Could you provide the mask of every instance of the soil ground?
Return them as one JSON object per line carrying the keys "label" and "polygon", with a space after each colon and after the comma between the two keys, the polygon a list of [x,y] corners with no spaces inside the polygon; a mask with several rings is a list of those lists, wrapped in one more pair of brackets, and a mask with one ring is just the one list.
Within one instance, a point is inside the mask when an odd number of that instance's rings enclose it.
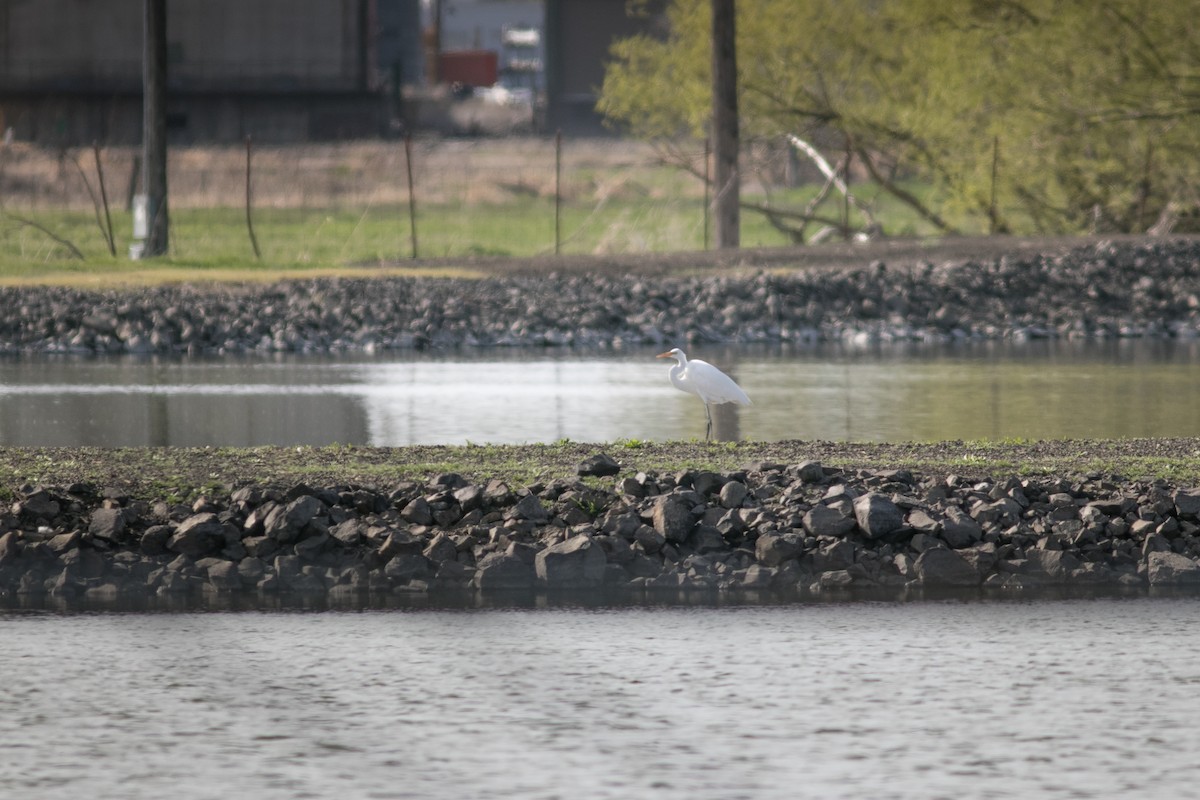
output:
{"label": "soil ground", "polygon": [[360,485],[387,489],[406,479],[423,482],[444,472],[456,472],[476,483],[499,477],[516,487],[557,479],[576,480],[576,466],[591,455],[607,452],[622,465],[622,477],[641,471],[673,472],[682,469],[741,470],[763,462],[796,464],[811,460],[847,470],[908,469],[925,476],[957,475],[972,480],[1018,476],[1054,476],[1068,479],[1091,474],[1122,480],[1164,479],[1179,485],[1200,485],[1200,438],[1176,439],[1076,440],[1029,442],[949,442],[875,444],[795,441],[726,443],[673,442],[561,443],[544,445],[418,446],[399,448],[346,447],[176,448],[12,448],[0,450],[0,491],[38,484],[67,487],[79,481],[144,499],[183,499],[246,484],[287,488],[303,483],[313,487]]}

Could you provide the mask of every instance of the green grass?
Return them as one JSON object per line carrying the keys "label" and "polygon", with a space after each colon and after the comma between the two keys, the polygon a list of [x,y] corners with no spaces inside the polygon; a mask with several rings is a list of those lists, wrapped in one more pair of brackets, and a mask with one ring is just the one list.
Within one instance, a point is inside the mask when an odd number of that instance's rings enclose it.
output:
{"label": "green grass", "polygon": [[1011,477],[1068,477],[1095,474],[1141,480],[1162,479],[1183,486],[1200,486],[1200,439],[1149,440],[1104,440],[1002,444],[983,442],[860,444],[797,441],[721,443],[689,442],[648,443],[632,449],[619,442],[594,444],[567,442],[539,445],[422,446],[383,448],[339,445],[324,447],[195,448],[0,448],[0,497],[25,483],[63,486],[79,481],[120,488],[139,498],[183,501],[233,485],[249,483],[287,487],[302,483],[312,486],[370,485],[386,490],[406,480],[424,482],[441,473],[458,473],[477,483],[498,477],[515,488],[560,479],[575,482],[577,465],[597,452],[609,453],[623,468],[618,478],[589,478],[583,482],[591,488],[611,488],[618,479],[643,471],[668,474],[687,469],[723,472],[738,470],[760,460],[794,465],[810,459],[845,471],[907,469],[938,479],[953,473],[969,480]]}
{"label": "green grass", "polygon": [[[255,259],[242,208],[173,209],[171,213],[170,250],[166,257],[136,263],[128,259],[133,220],[126,210],[111,214],[118,254],[112,256],[93,213],[80,211],[34,211],[0,215],[0,283],[52,282],[84,285],[115,282],[152,283],[175,280],[263,280],[391,264],[402,268],[413,252],[407,205],[370,205],[356,208],[260,208],[253,211],[254,228],[263,258]],[[666,193],[657,188],[611,194],[603,200],[584,192],[561,207],[559,248],[563,254],[660,252],[704,250],[705,234],[703,199]],[[505,203],[448,203],[419,205],[417,219],[418,255],[422,258],[453,259],[484,255],[527,257],[555,252],[555,211],[553,198],[519,193]],[[925,236],[935,232],[914,213],[865,185],[855,189],[873,204],[890,234]],[[770,247],[792,243],[761,215],[745,211],[742,216],[741,242],[744,247]],[[770,201],[777,206],[798,207],[814,194],[816,186],[774,192]],[[35,223],[76,247],[85,258],[75,258],[68,247],[17,217]],[[831,200],[824,213],[840,216],[840,207]]]}

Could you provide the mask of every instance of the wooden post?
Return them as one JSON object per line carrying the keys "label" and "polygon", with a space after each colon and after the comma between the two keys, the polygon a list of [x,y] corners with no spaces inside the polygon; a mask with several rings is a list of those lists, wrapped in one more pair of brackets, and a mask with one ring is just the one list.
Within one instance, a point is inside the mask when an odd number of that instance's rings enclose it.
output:
{"label": "wooden post", "polygon": [[246,153],[245,198],[245,210],[246,222],[249,236],[256,259],[261,261],[261,254],[252,224],[251,165],[252,137],[248,134],[245,139]]}
{"label": "wooden post", "polygon": [[411,256],[415,261],[418,257],[418,248],[416,216],[416,206],[411,149],[411,134],[406,134],[404,142],[406,165],[410,224],[411,246]]}
{"label": "wooden post", "polygon": [[167,98],[166,0],[144,0],[143,90],[143,187],[147,200],[148,233],[142,253],[143,257],[166,255],[169,241],[169,226],[167,182],[166,102]]}
{"label": "wooden post", "polygon": [[738,167],[739,133],[736,49],[735,0],[712,0],[712,59],[713,131],[715,139],[715,192],[716,244],[718,249],[740,247],[740,179]]}
{"label": "wooden post", "polygon": [[562,135],[561,129],[556,132],[555,147],[555,255],[560,254],[561,246],[561,166],[562,144]]}

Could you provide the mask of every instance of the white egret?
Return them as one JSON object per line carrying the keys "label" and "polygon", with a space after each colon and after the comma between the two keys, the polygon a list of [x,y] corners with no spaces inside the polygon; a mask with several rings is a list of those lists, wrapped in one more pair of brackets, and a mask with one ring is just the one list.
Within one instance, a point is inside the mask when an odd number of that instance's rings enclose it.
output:
{"label": "white egret", "polygon": [[669,370],[670,380],[676,388],[697,395],[704,403],[707,421],[706,440],[711,437],[712,423],[710,404],[735,403],[739,405],[750,405],[751,401],[744,391],[727,375],[712,365],[702,360],[696,359],[689,360],[684,352],[677,347],[667,352],[659,354],[656,358],[673,358],[678,363]]}

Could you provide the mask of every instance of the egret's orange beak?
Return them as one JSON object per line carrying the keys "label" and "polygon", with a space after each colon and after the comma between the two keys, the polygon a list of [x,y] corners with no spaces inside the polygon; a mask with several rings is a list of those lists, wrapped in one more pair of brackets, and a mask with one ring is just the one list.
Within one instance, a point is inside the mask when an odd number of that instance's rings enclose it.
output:
{"label": "egret's orange beak", "polygon": [[673,358],[673,354],[670,352],[666,352],[658,354],[654,357],[658,358]]}

